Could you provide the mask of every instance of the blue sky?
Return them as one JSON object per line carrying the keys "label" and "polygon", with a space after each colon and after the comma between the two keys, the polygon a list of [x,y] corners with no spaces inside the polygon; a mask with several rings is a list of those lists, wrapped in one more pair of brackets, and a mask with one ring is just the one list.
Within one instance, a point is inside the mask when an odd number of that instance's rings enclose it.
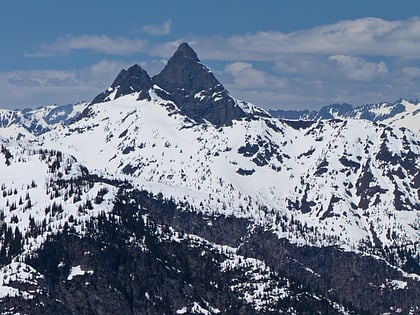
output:
{"label": "blue sky", "polygon": [[42,105],[75,103],[84,100],[89,100],[108,87],[121,69],[138,62],[153,76],[161,70],[180,42],[187,41],[195,49],[203,63],[209,67],[234,97],[268,108],[299,109],[315,109],[327,104],[346,102],[356,105],[386,101],[395,101],[401,98],[420,99],[420,1],[416,0],[393,1],[288,0],[244,1],[115,1],[18,1],[3,3],[0,13],[0,38],[1,42],[0,63],[0,108],[38,107]]}

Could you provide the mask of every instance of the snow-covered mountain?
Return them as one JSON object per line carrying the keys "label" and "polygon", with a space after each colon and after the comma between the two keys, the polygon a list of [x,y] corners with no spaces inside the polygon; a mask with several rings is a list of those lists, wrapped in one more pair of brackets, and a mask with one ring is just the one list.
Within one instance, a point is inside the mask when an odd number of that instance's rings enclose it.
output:
{"label": "snow-covered mountain", "polygon": [[[89,106],[81,119],[69,126],[61,126],[44,136],[40,146],[56,150],[60,149],[74,156],[90,169],[110,175],[117,174],[131,176],[136,183],[181,200],[185,198],[198,205],[204,213],[220,213],[257,219],[263,224],[270,223],[283,215],[298,220],[315,231],[309,240],[275,225],[270,228],[278,229],[279,234],[301,242],[317,245],[341,245],[347,248],[359,248],[361,244],[380,244],[390,246],[397,242],[405,244],[418,237],[417,212],[420,208],[418,201],[418,156],[420,152],[416,135],[407,130],[396,130],[361,120],[335,120],[304,123],[284,121],[268,117],[247,114],[242,109],[244,104],[233,99],[213,77],[209,88],[204,82],[202,92],[189,93],[187,89],[175,88],[187,96],[206,93],[217,85],[228,100],[226,106],[237,109],[238,114],[227,119],[214,110],[214,122],[226,124],[203,123],[177,104],[183,104],[154,83],[138,65],[127,70],[142,72],[140,84],[128,94],[115,94],[118,88],[110,92],[115,98],[105,97],[103,102],[95,102]],[[190,58],[191,48],[186,52],[182,44],[158,78],[170,86],[181,81],[178,76],[166,75],[173,63],[188,70],[199,64],[204,74],[210,73],[196,58]],[[394,231],[402,237],[387,237],[401,221],[407,221],[405,226]],[[385,209],[394,210],[392,217],[387,218]],[[183,54],[185,61],[172,61]],[[324,240],[315,233],[326,236]],[[179,73],[187,73],[180,68]],[[113,86],[122,86],[114,82]]]}
{"label": "snow-covered mountain", "polygon": [[[236,100],[201,62],[191,47],[184,43],[180,46],[161,73],[152,78],[138,64],[122,71],[108,89],[83,106],[83,112],[71,123],[51,125],[49,130],[36,135],[29,141],[13,138],[1,139],[0,169],[3,198],[1,202],[3,266],[0,287],[3,311],[27,312],[27,307],[51,314],[60,309],[70,313],[90,312],[113,313],[116,307],[132,313],[231,313],[338,314],[420,312],[420,141],[418,133],[362,119],[341,119],[306,121],[277,119],[252,104]],[[79,303],[75,291],[82,291],[87,300]]]}
{"label": "snow-covered mountain", "polygon": [[[409,243],[418,237],[418,212],[420,208],[418,201],[418,141],[412,133],[375,125],[362,121],[322,121],[302,125],[270,118],[262,118],[233,120],[230,126],[217,127],[211,124],[197,124],[185,116],[174,103],[164,101],[150,90],[151,101],[139,101],[137,93],[121,97],[111,102],[94,104],[89,107],[89,115],[68,127],[62,126],[45,135],[40,147],[68,152],[89,168],[109,176],[116,174],[129,176],[140,186],[179,200],[187,199],[205,213],[231,214],[238,217],[254,218],[278,231],[279,235],[292,238],[297,242],[315,245],[341,245],[347,248],[358,248],[362,244],[380,244],[390,246]],[[281,216],[292,217],[311,229],[311,235],[302,236],[299,231],[289,230],[275,224]],[[394,238],[388,236],[397,233]]]}
{"label": "snow-covered mountain", "polygon": [[[0,296],[1,314],[69,314],[91,312],[97,314],[121,312],[128,313],[194,313],[200,314],[285,312],[298,314],[303,310],[349,314],[349,308],[325,296],[306,289],[297,281],[284,276],[260,259],[245,256],[234,246],[238,231],[247,232],[247,223],[224,217],[202,217],[190,212],[188,203],[178,204],[136,189],[127,181],[112,180],[92,174],[72,157],[58,151],[46,150],[32,151],[19,146],[3,144],[0,159],[0,169],[2,176],[1,192],[3,196],[1,205]],[[204,225],[196,234],[188,233],[158,222],[174,211],[179,211],[184,220],[174,225],[185,224]],[[236,228],[237,232],[227,232],[218,239],[213,236],[202,237],[207,228],[217,234],[222,230]],[[415,283],[408,278],[400,283]],[[214,222],[215,227],[210,227],[210,222]]]}
{"label": "snow-covered mountain", "polygon": [[11,139],[20,139],[22,138],[31,139],[44,133],[52,129],[59,124],[68,124],[77,118],[89,103],[85,102],[73,105],[53,105],[37,108],[39,109],[10,110],[0,109],[0,127],[1,132],[0,136]]}
{"label": "snow-covered mountain", "polygon": [[420,102],[416,101],[411,101],[404,99],[402,99],[394,103],[385,103],[371,104],[354,107],[348,104],[335,104],[323,107],[318,111],[313,111],[305,110],[301,111],[287,110],[269,110],[270,114],[274,117],[286,119],[299,120],[310,120],[314,121],[322,119],[365,119],[373,122],[384,123],[399,128],[403,127],[410,129],[414,132],[420,132]]}

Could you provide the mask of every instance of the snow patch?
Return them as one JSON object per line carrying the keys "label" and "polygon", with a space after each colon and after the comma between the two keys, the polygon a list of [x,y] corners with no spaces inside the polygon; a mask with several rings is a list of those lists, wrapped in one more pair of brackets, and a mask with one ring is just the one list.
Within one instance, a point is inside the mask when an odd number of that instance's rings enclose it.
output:
{"label": "snow patch", "polygon": [[71,267],[70,272],[67,278],[68,281],[72,280],[74,277],[81,276],[88,274],[90,275],[94,273],[94,271],[90,270],[83,270],[81,266],[79,265]]}
{"label": "snow patch", "polygon": [[14,286],[16,285],[23,284],[31,286],[38,286],[38,280],[43,278],[43,276],[30,266],[22,262],[13,262],[5,266],[0,269],[0,299],[7,297],[21,297],[25,299],[33,299],[35,292],[40,293],[40,288],[35,291],[23,290]]}

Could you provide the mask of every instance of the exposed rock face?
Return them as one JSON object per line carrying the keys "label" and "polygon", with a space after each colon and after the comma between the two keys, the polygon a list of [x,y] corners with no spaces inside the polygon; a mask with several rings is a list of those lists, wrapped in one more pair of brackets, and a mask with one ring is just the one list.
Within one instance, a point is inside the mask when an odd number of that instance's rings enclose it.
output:
{"label": "exposed rock face", "polygon": [[187,43],[182,43],[161,72],[151,80],[172,95],[174,102],[190,117],[198,121],[207,120],[217,125],[221,125],[230,124],[233,119],[244,117],[245,114],[240,107],[236,105],[233,99],[226,90],[215,77],[212,72],[201,63],[196,54]]}
{"label": "exposed rock face", "polygon": [[149,96],[148,90],[152,88],[153,84],[149,76],[145,70],[141,67],[136,64],[126,70],[124,69],[122,70],[112,84],[110,88],[105,91],[94,98],[91,104],[99,103],[115,99],[121,96],[134,93],[135,92],[140,92],[139,99],[150,99],[150,94]]}
{"label": "exposed rock face", "polygon": [[140,92],[139,99],[151,99],[149,92],[155,83],[167,93],[155,88],[155,93],[164,99],[173,101],[182,111],[186,115],[198,122],[202,122],[206,120],[216,125],[227,125],[231,124],[232,120],[245,117],[246,113],[240,108],[222,85],[215,77],[211,71],[201,63],[193,49],[186,43],[182,43],[161,72],[151,79],[145,70],[138,65],[134,65],[126,70],[122,70],[109,88],[105,91],[94,98],[92,104],[104,102],[112,100],[124,95]]}

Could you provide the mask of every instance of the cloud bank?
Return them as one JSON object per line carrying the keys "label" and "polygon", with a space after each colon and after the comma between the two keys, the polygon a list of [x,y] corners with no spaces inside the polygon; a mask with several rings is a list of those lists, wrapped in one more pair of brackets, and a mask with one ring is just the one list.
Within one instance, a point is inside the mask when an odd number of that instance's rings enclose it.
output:
{"label": "cloud bank", "polygon": [[[188,40],[196,42],[201,58],[219,60],[234,60],[239,59],[253,61],[264,61],[277,60],[279,55],[288,54],[344,55],[401,57],[419,59],[420,43],[420,18],[413,18],[403,21],[389,21],[378,18],[368,17],[363,19],[341,21],[333,24],[319,26],[309,29],[287,33],[276,31],[259,32],[254,34],[237,35],[225,38],[220,36],[210,37],[194,37]],[[177,42],[159,44],[152,52],[158,56],[167,57],[173,49]]]}
{"label": "cloud bank", "polygon": [[66,35],[59,38],[54,42],[49,44],[43,44],[40,48],[35,51],[24,55],[27,57],[48,57],[60,55],[67,55],[78,50],[87,50],[112,55],[126,55],[145,51],[148,44],[148,40],[138,39],[133,39],[122,37],[112,37],[105,35],[82,35],[76,36],[70,35]]}
{"label": "cloud bank", "polygon": [[49,76],[51,80],[39,80],[40,73],[30,73],[20,78],[9,78],[5,81],[5,74],[0,74],[0,83],[5,82],[4,89],[9,88],[19,94],[18,84],[22,84],[29,92],[38,90],[51,91],[51,100],[55,89],[61,88],[65,85],[71,86],[85,96],[91,90],[91,98],[110,84],[123,65],[128,66],[126,56],[134,56],[139,53],[150,58],[139,63],[153,75],[163,68],[163,62],[171,56],[181,42],[186,41],[194,48],[205,64],[215,64],[213,71],[234,96],[268,108],[315,108],[332,103],[343,102],[361,104],[385,101],[394,101],[402,97],[415,99],[420,97],[417,83],[420,73],[420,17],[399,21],[390,21],[378,18],[367,17],[361,19],[341,21],[335,23],[287,33],[276,30],[243,34],[228,37],[191,35],[171,41],[164,41],[162,35],[170,35],[173,22],[169,19],[159,25],[146,25],[141,28],[141,33],[134,37],[124,36],[90,35],[65,35],[50,43],[44,44],[25,56],[30,57],[72,56],[75,51],[85,51],[108,55],[112,60],[100,60],[89,68],[74,71],[63,77],[57,72],[43,72],[42,76]]}

